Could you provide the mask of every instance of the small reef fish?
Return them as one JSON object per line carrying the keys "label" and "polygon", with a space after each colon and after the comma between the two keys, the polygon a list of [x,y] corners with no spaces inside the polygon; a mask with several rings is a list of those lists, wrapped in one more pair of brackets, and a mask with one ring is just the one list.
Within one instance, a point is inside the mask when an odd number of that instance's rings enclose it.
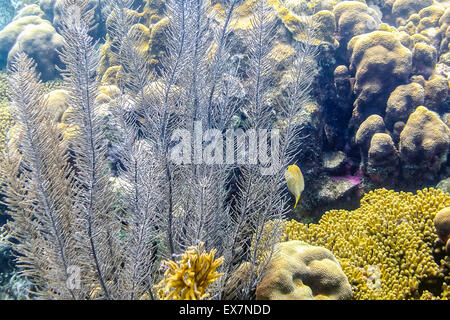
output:
{"label": "small reef fish", "polygon": [[303,175],[300,169],[297,165],[293,164],[295,165],[290,165],[286,171],[285,172],[285,177],[289,191],[293,194],[296,199],[295,205],[294,208],[295,209],[297,205],[301,195],[305,188]]}

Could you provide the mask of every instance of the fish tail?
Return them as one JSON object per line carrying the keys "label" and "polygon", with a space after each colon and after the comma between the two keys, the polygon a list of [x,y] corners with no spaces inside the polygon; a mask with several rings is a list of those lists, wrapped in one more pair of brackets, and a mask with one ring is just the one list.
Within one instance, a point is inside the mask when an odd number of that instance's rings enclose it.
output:
{"label": "fish tail", "polygon": [[295,206],[294,204],[294,209],[295,209],[297,205],[300,198],[300,194],[296,199]]}

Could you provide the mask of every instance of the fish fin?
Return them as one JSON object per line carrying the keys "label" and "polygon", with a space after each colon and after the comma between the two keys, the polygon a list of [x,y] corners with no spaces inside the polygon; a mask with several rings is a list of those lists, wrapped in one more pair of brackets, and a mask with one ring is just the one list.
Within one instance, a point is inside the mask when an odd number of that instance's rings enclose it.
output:
{"label": "fish fin", "polygon": [[295,209],[297,205],[300,198],[300,194],[296,199],[296,204],[295,202],[294,209]]}

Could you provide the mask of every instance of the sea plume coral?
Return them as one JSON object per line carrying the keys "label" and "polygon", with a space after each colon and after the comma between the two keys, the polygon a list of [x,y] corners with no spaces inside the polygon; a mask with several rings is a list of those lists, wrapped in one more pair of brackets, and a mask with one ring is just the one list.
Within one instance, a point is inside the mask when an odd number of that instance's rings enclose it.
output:
{"label": "sea plume coral", "polygon": [[[312,28],[305,28],[307,38],[296,47],[291,81],[287,85],[278,117],[287,120],[281,135],[280,163],[274,175],[263,175],[254,164],[231,163],[176,162],[172,156],[177,130],[194,136],[196,128],[222,133],[229,129],[232,118],[244,111],[243,101],[235,98],[236,86],[245,83],[247,115],[245,130],[270,128],[273,120],[267,100],[273,63],[271,57],[275,20],[273,11],[264,0],[258,0],[252,20],[254,27],[246,40],[250,45],[245,68],[237,67],[231,56],[229,41],[233,32],[232,19],[237,0],[225,3],[225,21],[221,24],[210,24],[210,2],[205,0],[172,0],[165,2],[168,22],[165,36],[168,48],[161,60],[157,72],[148,67],[147,54],[140,49],[147,41],[143,35],[128,32],[135,23],[133,0],[113,0],[111,9],[116,20],[110,32],[115,41],[113,50],[120,73],[116,86],[101,86],[99,70],[102,53],[89,33],[94,19],[89,0],[65,0],[58,30],[65,41],[59,57],[63,63],[64,97],[58,100],[55,93],[45,96],[42,84],[37,80],[36,69],[30,59],[20,52],[11,64],[10,103],[14,106],[17,137],[11,141],[14,147],[6,150],[1,167],[3,176],[7,178],[4,192],[11,217],[11,234],[18,242],[15,247],[18,258],[34,285],[39,296],[58,299],[160,299],[179,295],[183,298],[222,298],[227,280],[245,257],[249,262],[249,280],[236,288],[240,298],[250,298],[270,255],[257,262],[259,251],[272,252],[275,242],[260,242],[267,220],[283,218],[288,209],[286,195],[280,192],[284,182],[284,169],[301,149],[300,125],[294,125],[293,120],[308,99],[313,79],[315,49],[307,40],[313,36]],[[179,282],[171,282],[160,296],[151,290],[161,280],[160,265],[187,251],[185,263],[199,263],[196,268],[202,288],[178,278],[191,289],[172,292]],[[110,118],[120,138],[112,141],[105,132],[105,117]],[[75,287],[67,282],[74,269],[82,275]],[[166,262],[174,273],[187,269],[180,269],[176,262]],[[53,104],[54,111],[47,105],[53,95],[60,105]],[[194,259],[192,245],[199,251],[199,261]],[[216,252],[222,258],[213,260]],[[113,169],[111,157],[117,165]]]}

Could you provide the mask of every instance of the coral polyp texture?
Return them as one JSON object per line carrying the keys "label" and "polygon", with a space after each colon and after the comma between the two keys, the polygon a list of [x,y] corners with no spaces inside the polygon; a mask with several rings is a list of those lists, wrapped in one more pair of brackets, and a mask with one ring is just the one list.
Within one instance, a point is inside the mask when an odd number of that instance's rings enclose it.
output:
{"label": "coral polyp texture", "polygon": [[353,289],[353,299],[449,299],[450,257],[446,254],[443,242],[438,240],[434,220],[439,211],[443,212],[437,218],[437,226],[447,223],[446,209],[450,204],[450,195],[432,188],[419,191],[415,194],[382,189],[378,189],[365,195],[361,201],[361,206],[353,211],[333,210],[324,214],[318,224],[303,224],[293,220],[284,222],[284,241],[300,240],[310,244],[327,248],[338,260]]}

